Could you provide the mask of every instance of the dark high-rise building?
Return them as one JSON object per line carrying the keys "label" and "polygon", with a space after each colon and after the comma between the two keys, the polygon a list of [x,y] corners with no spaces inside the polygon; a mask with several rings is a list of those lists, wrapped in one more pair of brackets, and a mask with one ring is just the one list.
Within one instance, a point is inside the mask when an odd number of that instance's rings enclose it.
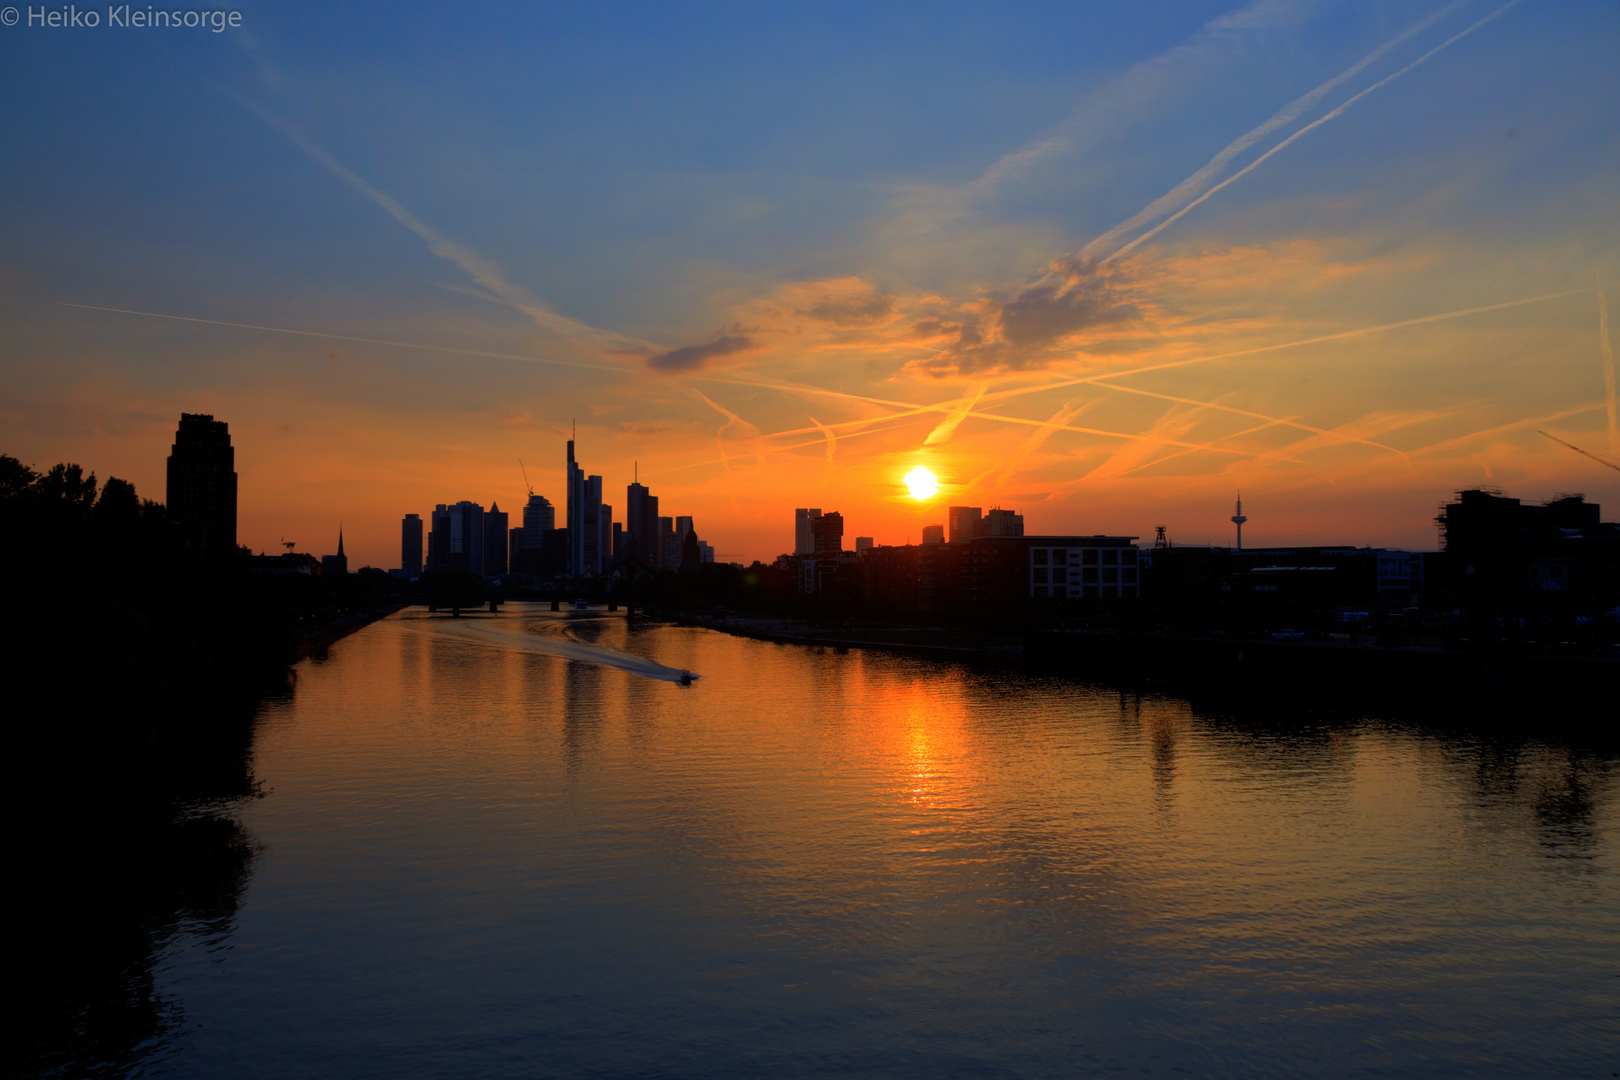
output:
{"label": "dark high-rise building", "polygon": [[531,494],[523,509],[521,527],[512,530],[509,571],[515,573],[542,574],[541,559],[545,535],[555,530],[555,509],[543,495]]}
{"label": "dark high-rise building", "polygon": [[660,515],[657,519],[657,544],[658,560],[654,569],[678,569],[680,556],[680,539],[674,531],[673,517]]}
{"label": "dark high-rise building", "polygon": [[575,440],[569,439],[567,445],[567,526],[570,536],[570,573],[579,576],[596,575],[603,570],[602,557],[604,540],[611,544],[611,526],[603,527],[602,477],[586,475],[575,459]]}
{"label": "dark high-rise building", "polygon": [[842,551],[842,538],[844,530],[844,522],[840,512],[832,511],[821,515],[812,521],[812,529],[815,555],[836,554]]}
{"label": "dark high-rise building", "polygon": [[401,567],[408,576],[415,577],[421,574],[423,567],[423,547],[424,529],[422,520],[418,514],[406,514],[402,522],[401,555]]}
{"label": "dark high-rise building", "polygon": [[227,423],[213,419],[212,414],[182,414],[172,449],[167,462],[167,502],[169,511],[185,530],[187,544],[197,550],[232,550],[236,545],[237,477]]}
{"label": "dark high-rise building", "polygon": [[491,508],[484,516],[482,535],[483,542],[482,573],[488,577],[507,573],[509,540],[508,531],[508,514],[499,510],[498,504],[492,502]]}
{"label": "dark high-rise building", "polygon": [[821,514],[820,508],[797,508],[795,512],[795,541],[794,554],[807,555],[816,553],[812,524]]}
{"label": "dark high-rise building", "polygon": [[439,570],[451,568],[450,556],[451,550],[451,525],[449,508],[444,504],[438,504],[430,516],[430,530],[428,535],[427,570]]}
{"label": "dark high-rise building", "polygon": [[950,543],[960,543],[979,535],[985,535],[982,531],[982,507],[953,506],[948,508],[948,535]]}
{"label": "dark high-rise building", "polygon": [[651,495],[647,486],[634,482],[627,487],[627,507],[624,525],[628,557],[636,559],[649,568],[655,568],[658,560],[656,543],[659,497]]}
{"label": "dark high-rise building", "polygon": [[[439,504],[435,507],[429,539],[428,568],[468,571],[481,575],[485,573],[484,511],[480,504],[468,501],[461,501],[453,505]],[[500,534],[504,546],[505,526],[503,520]]]}

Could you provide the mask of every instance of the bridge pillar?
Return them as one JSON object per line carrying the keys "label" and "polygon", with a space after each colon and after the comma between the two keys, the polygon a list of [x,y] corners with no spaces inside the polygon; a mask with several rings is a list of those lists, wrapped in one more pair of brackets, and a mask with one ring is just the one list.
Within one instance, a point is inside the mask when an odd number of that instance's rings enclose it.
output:
{"label": "bridge pillar", "polygon": [[492,598],[489,602],[489,610],[492,614],[498,612],[498,601]]}
{"label": "bridge pillar", "polygon": [[618,609],[618,602],[610,600],[608,604],[608,612],[616,612]]}
{"label": "bridge pillar", "polygon": [[430,601],[428,604],[428,609],[429,613],[437,613],[437,606],[436,602]]}
{"label": "bridge pillar", "polygon": [[454,618],[459,618],[461,614],[461,609],[459,605],[452,606],[452,614]]}
{"label": "bridge pillar", "polygon": [[555,612],[560,610],[560,601],[556,599],[552,599],[550,606],[550,610]]}

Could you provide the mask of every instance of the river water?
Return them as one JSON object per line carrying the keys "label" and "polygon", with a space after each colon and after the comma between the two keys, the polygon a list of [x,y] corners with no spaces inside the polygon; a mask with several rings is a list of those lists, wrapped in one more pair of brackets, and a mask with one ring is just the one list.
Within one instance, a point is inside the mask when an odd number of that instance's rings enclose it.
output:
{"label": "river water", "polygon": [[1614,752],[1536,732],[1542,720],[1481,733],[1460,717],[1384,720],[1286,702],[1259,709],[1128,694],[1017,669],[755,642],[697,628],[629,627],[619,615],[518,606],[458,621],[411,610],[365,628],[298,668],[295,691],[263,706],[252,763],[263,794],[234,811],[258,850],[233,919],[162,943],[153,987],[176,1022],[140,1050],[134,1072],[189,1077],[1066,1076],[1095,1073],[1220,1076],[1595,1076],[1620,1074],[1620,902]]}

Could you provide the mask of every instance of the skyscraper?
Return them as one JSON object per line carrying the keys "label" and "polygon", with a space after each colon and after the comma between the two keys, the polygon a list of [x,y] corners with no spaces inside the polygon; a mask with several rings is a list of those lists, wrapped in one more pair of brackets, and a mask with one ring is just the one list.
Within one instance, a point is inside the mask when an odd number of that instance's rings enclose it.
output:
{"label": "skyscraper", "polygon": [[795,543],[794,554],[801,555],[814,554],[816,550],[812,525],[815,519],[822,515],[819,508],[801,508],[795,510]]}
{"label": "skyscraper", "polygon": [[960,543],[979,535],[984,535],[982,528],[982,511],[981,507],[954,506],[948,508],[948,535],[950,543]]}
{"label": "skyscraper", "polygon": [[841,513],[835,511],[818,516],[813,522],[813,555],[839,554],[842,550],[842,538],[844,530],[844,520]]}
{"label": "skyscraper", "polygon": [[[468,571],[482,575],[485,571],[484,512],[480,504],[462,500],[454,505],[439,504],[435,507],[429,536],[428,569],[444,569]],[[505,537],[504,521],[501,536]]]}
{"label": "skyscraper", "polygon": [[507,573],[509,540],[508,529],[508,514],[499,510],[498,504],[493,503],[490,509],[484,516],[482,534],[483,544],[482,573],[488,577]]}
{"label": "skyscraper", "polygon": [[624,524],[628,557],[636,559],[649,568],[656,568],[658,555],[655,539],[658,519],[658,497],[651,495],[649,489],[637,481],[627,486],[627,506]]}
{"label": "skyscraper", "polygon": [[237,476],[234,470],[234,453],[225,422],[215,421],[212,415],[182,413],[172,450],[167,462],[167,502],[169,511],[184,529],[187,545],[195,550],[233,550],[236,544]]}
{"label": "skyscraper", "polygon": [[567,520],[570,537],[570,559],[569,572],[577,576],[596,575],[603,569],[601,558],[604,538],[611,544],[611,524],[604,530],[602,522],[602,477],[585,475],[575,459],[575,440],[571,438],[567,444]]}
{"label": "skyscraper", "polygon": [[511,555],[508,571],[535,574],[541,573],[541,555],[545,542],[545,535],[555,529],[555,508],[543,495],[531,494],[523,509],[521,527],[512,530]]}
{"label": "skyscraper", "polygon": [[406,514],[402,522],[401,551],[401,566],[407,576],[414,577],[421,575],[423,567],[423,521],[418,514]]}
{"label": "skyscraper", "polygon": [[1014,511],[993,508],[986,514],[979,535],[997,537],[1022,537],[1024,533],[1024,521],[1022,515]]}
{"label": "skyscraper", "polygon": [[431,514],[428,538],[427,570],[440,570],[450,568],[451,537],[450,509],[444,504],[437,504]]}

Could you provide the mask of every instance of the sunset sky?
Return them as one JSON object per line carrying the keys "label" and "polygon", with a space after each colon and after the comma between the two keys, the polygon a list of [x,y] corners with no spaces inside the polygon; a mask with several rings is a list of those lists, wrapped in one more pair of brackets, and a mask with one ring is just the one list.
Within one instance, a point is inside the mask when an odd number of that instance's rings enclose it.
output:
{"label": "sunset sky", "polygon": [[[690,514],[723,560],[768,559],[791,548],[794,506],[842,510],[851,537],[913,543],[955,503],[1021,510],[1029,532],[1151,535],[1162,523],[1177,542],[1230,542],[1233,498],[1243,493],[1246,543],[1365,543],[1434,548],[1436,506],[1457,487],[1485,485],[1534,501],[1578,490],[1620,517],[1620,473],[1538,435],[1540,430],[1620,462],[1613,361],[1620,247],[1620,4],[1591,2],[1132,4],[248,5],[225,32],[106,26],[47,28],[0,25],[0,450],[40,467],[70,459],[162,499],[164,463],[180,411],[209,411],[230,424],[240,477],[239,540],[260,551],[285,538],[327,554],[342,522],[351,565],[398,566],[398,518],[463,498],[520,510],[523,459],[537,491],[561,505],[568,429],[621,521],[634,463],[667,514]],[[940,476],[940,495],[919,505],[901,479],[919,464]]]}

